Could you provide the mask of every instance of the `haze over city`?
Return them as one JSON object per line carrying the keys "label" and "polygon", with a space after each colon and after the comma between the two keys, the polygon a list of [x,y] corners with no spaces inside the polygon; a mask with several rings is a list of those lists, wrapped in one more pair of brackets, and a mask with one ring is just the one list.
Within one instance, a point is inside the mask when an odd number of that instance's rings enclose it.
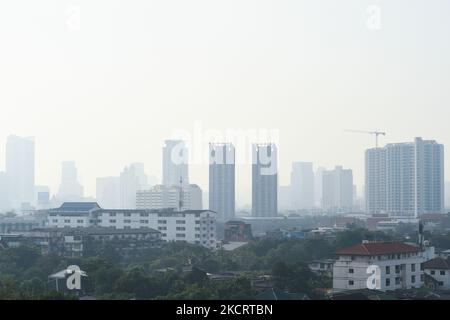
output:
{"label": "haze over city", "polygon": [[[450,22],[446,17],[450,4],[446,1],[376,1],[381,9],[381,26],[374,31],[366,26],[368,1],[348,1],[344,6],[335,1],[167,1],[161,2],[135,1],[126,4],[122,1],[20,1],[2,3],[0,13],[0,36],[2,40],[0,85],[2,113],[0,131],[0,168],[4,167],[5,142],[8,135],[34,136],[36,143],[36,185],[50,185],[52,194],[58,190],[61,161],[75,161],[87,196],[95,196],[95,177],[118,175],[131,162],[143,162],[147,174],[162,178],[161,147],[178,130],[192,131],[196,122],[200,122],[205,130],[248,129],[279,129],[279,185],[288,185],[292,161],[308,161],[332,169],[336,164],[351,168],[360,193],[364,180],[364,151],[375,143],[372,136],[343,131],[347,129],[387,131],[386,137],[380,137],[380,143],[412,141],[417,135],[450,146],[450,130],[448,126],[450,94],[450,45],[448,41]],[[251,165],[236,167],[237,201],[239,205],[251,204]],[[206,165],[190,165],[190,180],[208,190],[208,170]],[[446,170],[446,180],[450,180],[450,171]],[[445,164],[449,169],[450,161],[447,157]]]}

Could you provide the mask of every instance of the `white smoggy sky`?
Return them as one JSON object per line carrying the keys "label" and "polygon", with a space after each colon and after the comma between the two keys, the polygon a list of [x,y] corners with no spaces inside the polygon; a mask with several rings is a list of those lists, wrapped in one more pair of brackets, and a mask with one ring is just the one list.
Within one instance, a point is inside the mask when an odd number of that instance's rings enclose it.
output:
{"label": "white smoggy sky", "polygon": [[[60,163],[67,160],[75,161],[87,195],[95,196],[95,177],[117,175],[130,162],[144,162],[147,174],[161,178],[161,148],[164,141],[180,130],[192,131],[199,122],[205,130],[248,129],[279,129],[280,185],[289,184],[291,161],[313,161],[316,167],[341,165],[354,170],[355,182],[360,187],[364,181],[364,150],[374,144],[373,137],[364,134],[346,133],[343,129],[384,130],[389,134],[380,139],[381,143],[410,141],[417,135],[450,146],[450,2],[446,0],[196,0],[72,0],[17,0],[0,2],[0,168],[4,167],[4,144],[9,133],[36,138],[36,184],[49,185],[54,193],[59,183]],[[249,164],[237,167],[237,201],[250,204],[251,174]],[[190,180],[207,190],[208,166],[198,164],[190,166]],[[380,29],[367,28],[368,5],[377,5],[381,10]],[[446,157],[446,179],[450,179],[450,157]]]}

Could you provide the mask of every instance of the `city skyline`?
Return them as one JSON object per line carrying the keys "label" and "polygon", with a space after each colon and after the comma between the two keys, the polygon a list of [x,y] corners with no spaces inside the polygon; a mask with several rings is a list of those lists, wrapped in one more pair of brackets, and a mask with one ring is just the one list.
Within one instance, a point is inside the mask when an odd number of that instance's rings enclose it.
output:
{"label": "city skyline", "polygon": [[[36,200],[38,189],[43,187],[48,188],[50,197],[55,197],[59,203],[65,200],[71,200],[84,199],[87,201],[94,199],[100,194],[100,198],[105,197],[109,198],[109,203],[114,203],[110,198],[115,196],[112,194],[108,196],[102,194],[104,186],[100,186],[100,190],[98,183],[102,184],[104,180],[115,178],[119,183],[121,179],[120,176],[124,179],[123,175],[127,173],[130,169],[134,170],[138,167],[139,174],[134,179],[140,180],[129,192],[128,200],[124,200],[124,191],[117,190],[119,199],[116,202],[119,208],[122,207],[135,207],[129,204],[135,202],[134,196],[136,190],[149,190],[153,186],[160,184],[164,185],[163,181],[156,178],[154,175],[148,174],[144,164],[139,162],[134,162],[125,166],[122,170],[121,173],[115,176],[96,177],[95,190],[94,194],[84,194],[84,185],[79,183],[76,162],[72,161],[62,161],[59,165],[63,167],[63,171],[59,170],[60,174],[56,189],[51,188],[48,184],[42,183],[35,183],[34,201]],[[74,173],[70,172],[70,175],[75,175],[70,179],[75,179],[74,182],[78,184],[77,188],[81,188],[82,195],[74,195],[65,199],[61,195],[61,185],[64,179],[63,175],[65,166],[70,166],[70,171],[74,170]],[[325,169],[328,170],[332,170],[342,165],[335,165],[334,167],[326,168],[315,163],[309,162],[293,161],[291,165],[293,169],[297,165],[304,165],[306,164],[312,167],[314,175],[317,175],[318,171]],[[289,209],[310,209],[323,207],[323,204],[319,202],[308,208],[294,205],[295,201],[299,201],[292,198],[292,191],[289,191]],[[163,164],[167,156],[166,151],[167,142],[170,141],[179,143],[181,141],[182,149],[189,153],[189,148],[185,145],[185,141],[179,140],[169,140],[165,139],[164,145],[161,149],[162,161]],[[317,194],[317,187],[313,184],[317,184],[317,176],[311,176],[314,180],[311,190],[313,195],[309,194],[308,196],[313,196],[316,200],[322,197],[322,194]],[[252,207],[251,198],[249,202],[241,202],[235,200],[237,209],[250,208]],[[365,185],[359,186],[354,184],[357,189],[358,199],[365,199],[364,190]],[[209,188],[200,186],[195,180],[192,183],[199,185],[203,193],[206,203],[208,202]],[[444,187],[445,193],[443,197],[444,201],[449,198],[449,191],[448,189],[449,181],[444,180]],[[408,145],[408,142],[397,142],[379,146],[378,150],[394,145]],[[25,138],[11,135],[9,136],[16,140],[29,141],[35,142],[34,137],[27,137]],[[297,181],[292,181],[292,176],[293,172],[291,170],[291,180],[285,185],[291,189],[295,189],[295,184],[299,185]],[[181,165],[186,168],[182,170],[188,171],[192,164],[186,163]],[[243,165],[251,171],[251,164],[249,165]],[[241,188],[240,189],[239,185],[236,189],[236,196]],[[373,148],[369,148],[364,151],[377,150]],[[235,167],[240,167],[236,159]],[[6,178],[6,173],[0,169],[0,173],[3,173]],[[203,166],[208,172],[208,166]],[[279,187],[283,188],[283,186],[278,182]],[[446,201],[445,206],[449,205],[448,201]],[[278,169],[277,173],[280,177],[280,172]],[[365,210],[362,207],[358,210]],[[350,171],[354,171],[351,167]],[[128,204],[124,205],[124,201]],[[243,166],[241,165],[241,171]],[[355,202],[357,199],[353,199]],[[109,189],[111,192],[111,187]]]}
{"label": "city skyline", "polygon": [[[368,1],[355,1],[342,5],[331,0],[311,1],[230,1],[226,3],[195,1],[188,3],[178,0],[171,4],[139,1],[125,8],[116,1],[81,2],[79,6],[81,21],[78,29],[69,23],[66,4],[46,0],[39,2],[27,1],[25,7],[14,2],[6,4],[0,15],[3,26],[2,38],[4,45],[0,57],[2,67],[0,104],[5,113],[0,125],[0,168],[4,168],[4,142],[9,134],[36,137],[36,184],[49,184],[53,192],[59,185],[58,169],[62,161],[75,161],[86,195],[94,195],[96,177],[117,175],[130,162],[143,162],[148,173],[162,177],[159,153],[162,143],[178,130],[191,130],[195,121],[201,121],[207,129],[224,130],[228,128],[272,128],[280,130],[280,185],[288,184],[291,161],[311,162],[330,169],[337,165],[353,169],[355,182],[360,188],[364,180],[364,150],[373,145],[373,137],[348,133],[344,129],[387,131],[387,137],[380,137],[380,144],[410,140],[417,136],[434,139],[445,145],[450,145],[449,117],[450,87],[450,44],[445,39],[450,26],[447,16],[450,4],[444,1],[424,4],[420,1],[378,1],[382,12],[381,29],[372,30],[366,26]],[[239,203],[250,203],[251,175],[247,167],[236,166],[236,183],[242,188],[236,196]],[[207,170],[202,166],[191,166],[190,177],[206,191],[208,183]],[[446,159],[446,168],[450,167],[450,159]],[[446,172],[446,180],[450,181],[450,172]]]}

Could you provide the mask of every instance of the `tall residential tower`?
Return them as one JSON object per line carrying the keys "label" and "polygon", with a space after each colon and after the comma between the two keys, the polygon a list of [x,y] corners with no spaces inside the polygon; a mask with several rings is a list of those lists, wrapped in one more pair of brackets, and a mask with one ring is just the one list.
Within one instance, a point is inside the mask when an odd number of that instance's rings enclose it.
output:
{"label": "tall residential tower", "polygon": [[382,148],[374,148],[366,151],[366,211],[370,214],[384,212],[396,217],[415,218],[424,213],[442,213],[444,209],[444,146],[433,140],[425,140],[417,138],[411,143],[401,143],[389,144]]}
{"label": "tall residential tower", "polygon": [[209,163],[209,209],[218,213],[218,219],[228,220],[234,218],[235,214],[235,149],[233,145],[229,143],[225,143],[223,144],[210,144]]}
{"label": "tall residential tower", "polygon": [[254,144],[252,147],[252,215],[255,217],[274,217],[278,215],[277,190],[278,192],[278,154],[276,144]]}

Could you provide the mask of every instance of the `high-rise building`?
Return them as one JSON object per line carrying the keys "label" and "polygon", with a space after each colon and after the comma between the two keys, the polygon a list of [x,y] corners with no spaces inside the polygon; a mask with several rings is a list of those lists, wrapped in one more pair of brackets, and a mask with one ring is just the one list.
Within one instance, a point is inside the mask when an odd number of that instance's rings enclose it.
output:
{"label": "high-rise building", "polygon": [[291,179],[291,191],[292,209],[310,209],[314,207],[314,179],[313,162],[295,162],[292,164]]}
{"label": "high-rise building", "polygon": [[144,171],[144,165],[141,163],[134,163],[124,168],[123,172],[120,175],[120,208],[127,209],[134,209],[136,206],[136,195],[137,191],[147,189],[147,178]]}
{"label": "high-rise building", "polygon": [[105,208],[120,208],[120,177],[116,177],[112,176],[113,177],[100,177],[96,179],[96,198],[99,205]]}
{"label": "high-rise building", "polygon": [[291,210],[292,205],[291,196],[291,187],[292,186],[289,185],[285,186],[279,186],[278,189],[278,208],[280,211],[285,210]]}
{"label": "high-rise building", "polygon": [[209,181],[209,209],[218,213],[218,219],[228,220],[234,218],[235,214],[235,147],[231,144],[228,143],[224,144],[210,144]]}
{"label": "high-rise building", "polygon": [[35,201],[37,209],[41,210],[50,208],[50,188],[47,186],[36,186],[35,189]]}
{"label": "high-rise building", "polygon": [[278,154],[276,145],[271,143],[272,144],[252,144],[252,215],[255,217],[274,217],[278,215],[278,163]]}
{"label": "high-rise building", "polygon": [[203,210],[202,195],[202,190],[197,184],[191,184],[183,187],[172,185],[173,186],[157,185],[147,190],[139,190],[136,194],[136,209],[166,209],[171,208],[179,211],[188,210]]}
{"label": "high-rise building", "polygon": [[172,185],[180,185],[180,181],[181,182],[186,185],[189,184],[188,169],[188,150],[185,145],[185,142],[181,140],[166,140],[163,149],[163,185],[169,186]]}
{"label": "high-rise building", "polygon": [[24,138],[13,135],[8,137],[6,147],[6,173],[8,181],[11,204],[13,208],[20,208],[25,203],[32,204],[34,199],[35,173],[35,145],[34,138]]}
{"label": "high-rise building", "polygon": [[323,192],[322,201],[324,209],[336,212],[352,210],[353,204],[353,174],[351,169],[343,169],[343,166],[336,166],[334,170],[326,171],[323,172]]}
{"label": "high-rise building", "polygon": [[67,201],[79,201],[83,198],[84,194],[84,190],[83,186],[79,183],[78,178],[78,174],[75,162],[71,161],[66,161],[62,163],[61,176],[61,180],[59,188],[58,196],[59,200],[64,202]]}
{"label": "high-rise building", "polygon": [[384,212],[396,217],[415,218],[424,213],[442,213],[444,209],[444,146],[433,140],[425,140],[417,138],[411,143],[401,143],[389,144],[382,148],[374,148],[366,151],[366,211],[370,214]]}
{"label": "high-rise building", "polygon": [[320,207],[322,206],[323,180],[323,172],[327,169],[323,167],[319,167],[315,172],[314,181],[314,186],[315,206]]}
{"label": "high-rise building", "polygon": [[5,212],[11,209],[10,202],[9,191],[8,180],[5,172],[0,172],[0,213]]}

